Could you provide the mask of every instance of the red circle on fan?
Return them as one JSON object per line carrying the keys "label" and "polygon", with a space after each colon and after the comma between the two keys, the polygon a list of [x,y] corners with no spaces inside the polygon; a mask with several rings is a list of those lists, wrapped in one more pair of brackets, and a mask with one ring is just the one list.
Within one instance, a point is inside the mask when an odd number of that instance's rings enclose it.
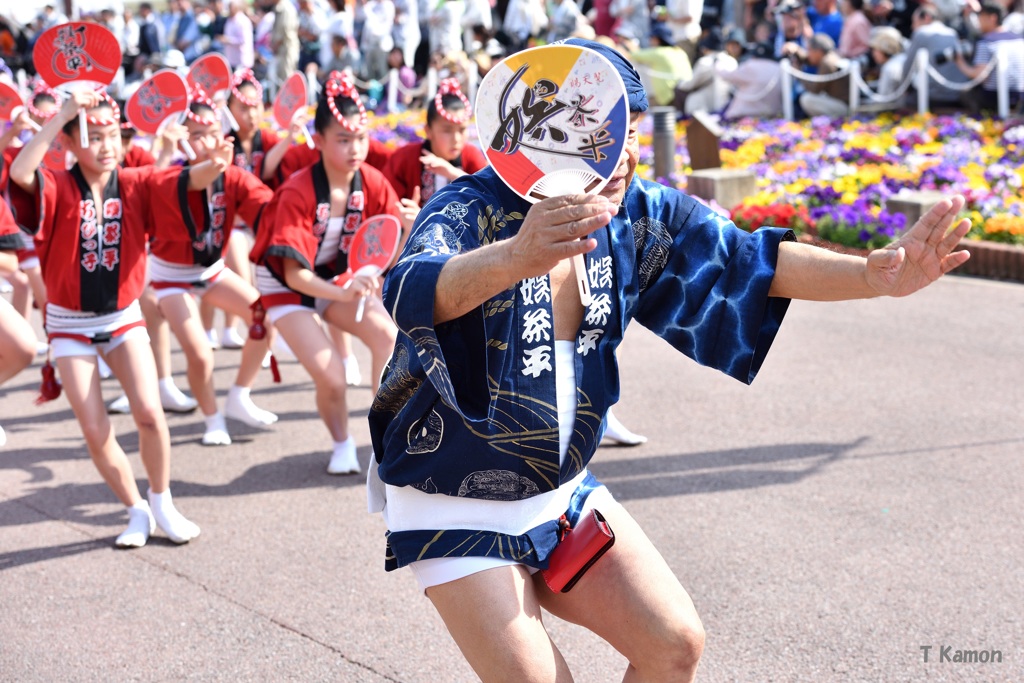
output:
{"label": "red circle on fan", "polygon": [[189,103],[188,87],[185,79],[174,70],[166,69],[156,73],[144,82],[133,94],[124,107],[128,121],[140,132],[155,136],[159,134],[164,123],[168,118],[180,114],[188,109]]}
{"label": "red circle on fan", "polygon": [[209,53],[197,59],[189,69],[187,81],[190,86],[199,85],[209,98],[222,91],[230,90],[232,82],[232,73],[227,59],[221,53]]}
{"label": "red circle on fan", "polygon": [[24,107],[24,102],[17,90],[7,83],[0,81],[0,120],[11,121],[18,117]]}
{"label": "red circle on fan", "polygon": [[474,107],[480,141],[485,156],[499,177],[509,188],[530,202],[565,194],[598,194],[614,174],[627,139],[629,123],[628,97],[621,77],[611,63],[597,51],[580,46],[554,44],[524,50],[508,56],[492,67],[480,82]]}
{"label": "red circle on fan", "polygon": [[67,86],[73,83],[80,83],[95,89],[107,86],[112,82],[121,64],[121,52],[119,44],[113,33],[99,24],[88,22],[71,22],[51,27],[39,36],[33,50],[33,61],[38,73],[45,82],[56,88],[71,90]]}
{"label": "red circle on fan", "polygon": [[354,235],[348,251],[348,270],[354,274],[377,275],[381,273],[389,266],[396,255],[401,237],[401,223],[394,215],[381,214],[369,218],[362,222]]}
{"label": "red circle on fan", "polygon": [[58,135],[53,141],[47,151],[42,162],[43,166],[52,171],[63,171],[68,170],[69,166],[68,161],[69,151],[64,142],[64,136]]}
{"label": "red circle on fan", "polygon": [[306,107],[308,103],[308,88],[305,76],[299,72],[295,72],[287,80],[276,96],[273,108],[273,116],[279,127],[283,129],[288,129],[296,113]]}

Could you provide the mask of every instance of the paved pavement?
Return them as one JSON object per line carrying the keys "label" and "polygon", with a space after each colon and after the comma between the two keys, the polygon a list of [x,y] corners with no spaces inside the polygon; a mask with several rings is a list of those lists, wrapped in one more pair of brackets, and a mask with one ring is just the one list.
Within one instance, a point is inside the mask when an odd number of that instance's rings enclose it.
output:
{"label": "paved pavement", "polygon": [[[759,378],[751,388],[697,366],[637,326],[622,349],[623,398],[615,412],[628,426],[651,437],[649,444],[633,449],[602,448],[592,467],[638,519],[692,594],[709,634],[700,681],[1024,681],[1024,537],[1019,530],[1024,501],[1024,286],[952,277],[911,299],[825,304],[795,303]],[[198,416],[171,416],[174,493],[180,507],[204,528],[200,540],[179,548],[159,536],[139,551],[116,551],[111,544],[126,518],[88,460],[66,399],[35,408],[38,366],[0,389],[0,417],[10,439],[0,456],[0,681],[325,681],[429,683],[475,680],[409,574],[383,572],[383,523],[366,512],[361,478],[325,475],[327,437],[310,402],[311,384],[296,363],[283,363],[283,385],[261,376],[255,400],[281,415],[281,423],[264,432],[237,427],[235,446],[203,449]],[[549,627],[580,681],[618,681],[626,663],[610,647],[579,628],[548,618]],[[1002,652],[1002,663],[964,664],[941,661],[940,649]],[[366,386],[350,391],[355,436],[367,445],[366,412],[371,396]],[[217,386],[226,391],[237,362],[237,352],[218,351]],[[113,419],[127,449],[137,447],[131,419]]]}

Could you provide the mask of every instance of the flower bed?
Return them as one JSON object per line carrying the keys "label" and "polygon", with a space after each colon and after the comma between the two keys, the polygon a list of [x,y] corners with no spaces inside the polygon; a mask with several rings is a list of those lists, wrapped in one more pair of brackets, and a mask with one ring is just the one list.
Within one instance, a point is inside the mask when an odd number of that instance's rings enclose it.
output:
{"label": "flower bed", "polygon": [[[1003,122],[958,116],[921,116],[897,117],[887,113],[875,118],[840,121],[818,118],[802,122],[744,120],[728,125],[722,144],[721,157],[725,168],[748,168],[757,175],[759,192],[737,207],[727,207],[737,225],[749,230],[765,225],[783,226],[852,248],[874,248],[884,244],[905,227],[903,216],[885,211],[887,199],[903,190],[934,190],[965,195],[967,202],[964,214],[973,224],[968,238],[1024,246],[1024,125],[1004,126]],[[372,134],[389,146],[398,146],[422,134],[424,112],[371,116]],[[663,180],[683,189],[690,166],[683,125],[677,129],[676,174]],[[641,155],[638,174],[654,180],[650,116],[641,123]],[[470,125],[470,140],[477,144],[475,127]]]}
{"label": "flower bed", "polygon": [[[960,116],[912,116],[899,118],[887,113],[876,118],[840,121],[818,118],[802,122],[746,120],[728,125],[721,147],[723,167],[751,169],[758,179],[759,192],[736,207],[728,207],[735,223],[750,230],[765,224],[787,227],[851,247],[874,248],[886,243],[905,226],[903,216],[885,211],[887,199],[903,190],[932,190],[963,194],[967,200],[963,215],[971,219],[972,228],[967,238],[1024,246],[1024,126]],[[680,125],[676,167],[683,170],[669,181],[684,188],[689,161],[684,128]],[[648,124],[642,131],[641,172],[650,177],[652,160]]]}

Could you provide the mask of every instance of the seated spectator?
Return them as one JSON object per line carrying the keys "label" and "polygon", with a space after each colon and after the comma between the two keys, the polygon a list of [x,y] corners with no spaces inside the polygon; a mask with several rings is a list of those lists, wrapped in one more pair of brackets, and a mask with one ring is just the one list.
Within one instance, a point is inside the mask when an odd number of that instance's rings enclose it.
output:
{"label": "seated spectator", "polygon": [[[840,78],[823,82],[802,82],[805,92],[799,96],[799,104],[807,116],[845,117],[850,114],[849,100],[850,76],[846,75]],[[821,76],[827,76],[846,68],[846,60],[840,57],[836,51],[834,42],[830,36],[816,32],[808,42],[807,49],[794,54],[805,71]]]}
{"label": "seated spectator", "polygon": [[[877,94],[884,97],[893,95],[902,83],[907,54],[904,51],[904,41],[898,30],[892,27],[877,27],[872,32],[869,43],[872,59],[879,68],[879,78],[877,84]],[[898,100],[893,100],[890,108],[899,108],[903,103]]]}
{"label": "seated spectator", "polygon": [[[986,2],[978,13],[978,22],[982,35],[975,46],[973,62],[969,65],[960,50],[954,54],[954,60],[958,68],[970,79],[978,78],[996,57],[997,53],[1009,60],[1007,71],[1009,86],[1010,107],[1017,105],[1024,93],[1024,37],[1006,31],[1001,25],[1006,12],[1001,5]],[[997,81],[996,69],[992,69],[985,81],[980,86],[965,94],[963,99],[965,104],[979,110],[995,110],[998,104]]]}
{"label": "seated spectator", "polygon": [[[753,38],[752,43],[757,44],[762,43],[770,46],[773,44],[777,30],[775,23],[765,20],[757,21],[753,28]],[[771,53],[774,54],[774,49]]]}
{"label": "seated spectator", "polygon": [[664,23],[655,23],[652,27],[650,39],[650,47],[638,50],[630,55],[630,60],[641,75],[647,92],[656,105],[670,105],[674,102],[676,84],[682,81],[689,81],[692,77],[692,69],[689,59],[684,51],[671,43],[671,29]]}
{"label": "seated spectator", "polygon": [[224,46],[223,53],[233,70],[240,68],[252,68],[255,62],[254,45],[254,28],[251,20],[245,12],[246,6],[244,0],[231,0],[228,5],[229,15],[224,23],[223,34],[218,37],[218,41]]}
{"label": "seated spectator", "polygon": [[351,41],[345,36],[337,33],[332,33],[330,41],[330,58],[320,70],[318,80],[322,82],[326,80],[327,75],[333,71],[357,73],[360,68],[360,55],[358,51],[353,49]]}
{"label": "seated spectator", "polygon": [[717,75],[729,83],[734,87],[733,97],[724,113],[724,118],[732,120],[748,117],[779,118],[783,113],[783,107],[780,63],[772,56],[772,49],[768,43],[757,43],[748,52],[747,58],[740,62],[736,69],[717,71]]}
{"label": "seated spectator", "polygon": [[797,0],[784,0],[774,9],[781,26],[775,38],[775,47],[774,54],[778,59],[790,55],[793,48],[786,45],[792,45],[802,48],[813,33],[807,20],[804,6]]}
{"label": "seated spectator", "polygon": [[1005,31],[1019,35],[1024,35],[1024,14],[1021,10],[1020,0],[999,0],[999,2],[1005,9],[1006,13],[1002,22],[1002,26]]}
{"label": "seated spectator", "polygon": [[[902,79],[906,77],[914,67],[914,57],[920,49],[925,49],[929,54],[929,63],[945,80],[955,83],[962,83],[968,80],[953,61],[944,56],[959,47],[959,38],[956,31],[939,20],[936,10],[928,6],[921,6],[914,13],[912,18],[913,28],[912,38],[906,52],[908,56],[903,65]],[[930,107],[937,105],[959,104],[960,99],[960,91],[949,88],[929,76],[928,94]]]}
{"label": "seated spectator", "polygon": [[738,63],[744,55],[746,44],[746,36],[744,30],[739,28],[735,28],[728,32],[725,41],[725,52],[735,59]]}
{"label": "seated spectator", "polygon": [[840,40],[844,20],[842,14],[838,11],[837,0],[812,0],[812,5],[806,9],[807,18],[813,32],[826,34],[837,44]]}
{"label": "seated spectator", "polygon": [[[907,35],[911,31],[912,13],[918,3],[905,0],[870,0],[870,5],[866,13],[875,26],[891,26],[900,31],[901,35]],[[969,2],[978,0],[966,0]]]}
{"label": "seated spectator", "polygon": [[672,30],[672,42],[683,49],[692,63],[698,58],[697,43],[702,34],[701,20],[704,13],[704,0],[666,0],[667,23]]}
{"label": "seated spectator", "polygon": [[322,48],[321,43],[321,38],[327,26],[327,16],[314,4],[313,0],[298,0],[298,35],[300,44],[298,69],[305,72],[308,65],[313,64],[318,66]]}
{"label": "seated spectator", "polygon": [[840,56],[849,59],[855,59],[866,55],[869,49],[869,43],[872,26],[871,22],[863,12],[864,0],[843,0],[841,6],[844,12],[844,18],[837,49]]}
{"label": "seated spectator", "polygon": [[646,47],[651,23],[648,3],[635,0],[612,0],[609,9],[610,14],[621,22],[619,26],[629,27],[632,31],[634,37],[638,42],[640,47]]}
{"label": "seated spectator", "polygon": [[723,51],[724,45],[721,33],[716,29],[709,32],[698,44],[698,52],[701,56],[694,65],[692,77],[688,80],[680,82],[676,87],[675,107],[688,115],[696,111],[717,112],[723,110],[730,98],[732,87],[728,82],[719,76],[720,71],[733,70],[739,67],[735,59]]}
{"label": "seated spectator", "polygon": [[405,55],[402,47],[395,45],[388,56],[389,75],[387,88],[393,87],[390,75],[390,70],[396,70],[398,75],[397,84],[398,89],[396,101],[402,111],[413,103],[413,93],[417,84],[417,79],[414,70],[405,63]]}
{"label": "seated spectator", "polygon": [[612,47],[625,54],[631,54],[637,52],[640,48],[640,43],[632,27],[627,24],[620,24],[614,31]]}
{"label": "seated spectator", "polygon": [[554,7],[549,20],[547,42],[551,43],[567,39],[575,34],[580,24],[586,22],[574,0],[560,0]]}

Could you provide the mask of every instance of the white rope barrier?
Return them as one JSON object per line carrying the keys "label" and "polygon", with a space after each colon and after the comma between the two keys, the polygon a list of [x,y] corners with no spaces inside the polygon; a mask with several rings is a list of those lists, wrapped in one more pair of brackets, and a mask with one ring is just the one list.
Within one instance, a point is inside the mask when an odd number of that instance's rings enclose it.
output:
{"label": "white rope barrier", "polygon": [[998,53],[995,59],[989,62],[979,76],[971,80],[963,82],[956,82],[948,80],[937,70],[929,64],[928,69],[928,75],[939,84],[951,90],[958,91],[968,91],[981,84],[986,80],[1000,59]]}
{"label": "white rope barrier", "polygon": [[860,107],[861,94],[873,104],[889,104],[902,98],[913,83],[917,91],[918,113],[928,113],[928,93],[930,81],[934,80],[938,84],[954,91],[966,92],[984,83],[995,70],[997,81],[997,113],[1000,118],[1006,118],[1009,114],[1009,58],[1004,52],[1004,46],[997,46],[996,53],[977,77],[965,82],[954,82],[947,79],[931,64],[928,51],[922,48],[914,56],[914,66],[891,95],[882,95],[872,90],[860,75],[859,63],[852,61],[834,73],[822,76],[798,71],[786,60],[780,61],[783,96],[783,117],[789,121],[794,118],[792,91],[794,78],[808,83],[822,83],[834,81],[849,75],[851,79],[849,104],[851,112],[856,112]]}
{"label": "white rope barrier", "polygon": [[856,85],[865,98],[876,104],[892,104],[902,99],[916,77],[916,61],[915,66],[908,72],[906,77],[892,93],[888,94],[882,94],[873,90],[868,83],[864,81],[860,75],[859,69],[856,73]]}
{"label": "white rope barrier", "polygon": [[[825,83],[839,80],[850,75],[857,66],[855,62],[847,61],[844,67],[830,74],[824,75],[810,74],[794,69],[788,59],[784,59],[780,61],[783,97],[783,115],[785,119],[790,121],[794,120],[793,101],[793,78],[812,83]],[[850,95],[850,104],[851,111],[855,111],[859,93],[851,78]]]}
{"label": "white rope barrier", "polygon": [[[678,81],[678,75],[667,72],[657,71],[647,65],[639,64],[633,64],[634,68],[640,73],[642,81],[646,84],[648,83],[647,78]],[[744,95],[745,98],[751,100],[760,100],[768,96],[779,82],[781,75],[777,73],[772,77],[764,88],[756,93],[748,96]]]}

